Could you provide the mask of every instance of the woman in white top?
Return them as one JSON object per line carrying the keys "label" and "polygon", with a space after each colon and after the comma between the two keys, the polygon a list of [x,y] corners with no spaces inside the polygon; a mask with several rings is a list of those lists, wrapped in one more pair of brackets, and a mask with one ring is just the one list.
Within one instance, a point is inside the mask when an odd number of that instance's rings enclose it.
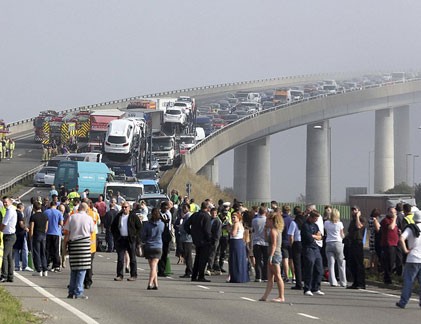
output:
{"label": "woman in white top", "polygon": [[344,233],[344,228],[343,224],[340,220],[340,214],[337,209],[333,209],[329,220],[325,221],[324,227],[326,234],[326,255],[328,260],[329,276],[329,281],[331,286],[338,286],[335,273],[335,260],[338,266],[340,282],[341,287],[347,287],[346,275],[346,271],[344,255],[344,247],[343,243]]}

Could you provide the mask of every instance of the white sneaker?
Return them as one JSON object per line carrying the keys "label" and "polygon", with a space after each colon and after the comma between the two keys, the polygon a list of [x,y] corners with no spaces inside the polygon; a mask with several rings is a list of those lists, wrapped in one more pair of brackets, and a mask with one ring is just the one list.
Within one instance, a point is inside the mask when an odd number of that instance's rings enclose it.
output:
{"label": "white sneaker", "polygon": [[43,273],[42,271],[42,275],[45,277],[49,276],[48,275],[48,271],[44,271]]}
{"label": "white sneaker", "polygon": [[42,272],[35,272],[31,275],[34,276],[42,276]]}
{"label": "white sneaker", "polygon": [[210,270],[206,270],[205,273],[205,275],[210,276],[211,276],[211,274]]}
{"label": "white sneaker", "polygon": [[33,272],[34,270],[28,266],[24,269],[22,270],[24,271]]}
{"label": "white sneaker", "polygon": [[304,295],[307,296],[313,296],[313,293],[309,290],[305,292]]}
{"label": "white sneaker", "polygon": [[320,290],[319,290],[315,292],[314,293],[314,294],[319,295],[325,295],[325,293]]}

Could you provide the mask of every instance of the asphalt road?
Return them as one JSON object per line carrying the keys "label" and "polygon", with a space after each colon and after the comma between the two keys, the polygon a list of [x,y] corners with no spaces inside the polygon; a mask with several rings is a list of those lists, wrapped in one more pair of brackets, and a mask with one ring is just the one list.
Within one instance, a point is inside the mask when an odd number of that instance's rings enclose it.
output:
{"label": "asphalt road", "polygon": [[[138,257],[138,280],[134,282],[123,281],[117,282],[113,281],[116,271],[117,253],[97,252],[94,261],[94,282],[92,288],[85,291],[89,300],[70,300],[66,298],[69,279],[69,270],[67,266],[61,273],[49,273],[49,277],[34,277],[28,272],[17,272],[14,283],[3,284],[12,294],[20,299],[25,308],[34,311],[45,318],[45,323],[157,323],[219,323],[310,323],[316,321],[324,323],[375,323],[390,324],[415,322],[419,316],[418,298],[415,294],[405,310],[394,307],[400,292],[369,286],[364,290],[349,290],[337,287],[330,287],[325,281],[321,288],[327,295],[308,297],[301,292],[290,289],[291,284],[286,284],[285,292],[286,302],[282,304],[270,302],[258,302],[265,289],[265,283],[252,282],[241,284],[225,283],[226,276],[211,276],[211,283],[199,283],[179,278],[184,272],[184,266],[176,264],[175,252],[171,252],[172,276],[165,278],[159,278],[159,291],[147,290],[148,266],[145,259]],[[23,200],[24,204],[34,194],[44,196],[48,189],[36,188],[27,194]],[[277,298],[275,289],[269,298]]]}

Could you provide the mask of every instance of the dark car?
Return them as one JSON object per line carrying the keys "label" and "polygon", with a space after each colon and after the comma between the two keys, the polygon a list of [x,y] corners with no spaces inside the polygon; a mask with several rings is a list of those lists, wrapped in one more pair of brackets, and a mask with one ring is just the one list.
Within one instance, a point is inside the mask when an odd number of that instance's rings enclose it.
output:
{"label": "dark car", "polygon": [[211,134],[214,131],[212,122],[212,118],[211,118],[208,116],[198,116],[196,119],[196,127],[200,127],[204,129],[205,132],[205,136],[207,136]]}

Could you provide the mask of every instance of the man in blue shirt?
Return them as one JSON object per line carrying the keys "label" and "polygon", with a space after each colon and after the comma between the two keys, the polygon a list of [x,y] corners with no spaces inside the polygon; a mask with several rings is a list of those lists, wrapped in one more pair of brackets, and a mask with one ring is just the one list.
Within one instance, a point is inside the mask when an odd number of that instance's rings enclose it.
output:
{"label": "man in blue shirt", "polygon": [[322,240],[322,235],[316,223],[321,214],[314,210],[308,215],[306,222],[302,225],[301,234],[303,259],[304,261],[304,295],[309,296],[313,296],[313,294],[320,295],[324,295],[320,288],[323,272],[323,268],[322,259],[317,241]]}
{"label": "man in blue shirt", "polygon": [[61,212],[57,208],[56,204],[53,200],[50,204],[50,208],[44,211],[44,213],[48,218],[48,228],[46,238],[46,255],[48,264],[52,261],[52,271],[56,272],[60,272],[61,259],[60,254],[60,247],[62,231],[63,221],[63,216]]}

